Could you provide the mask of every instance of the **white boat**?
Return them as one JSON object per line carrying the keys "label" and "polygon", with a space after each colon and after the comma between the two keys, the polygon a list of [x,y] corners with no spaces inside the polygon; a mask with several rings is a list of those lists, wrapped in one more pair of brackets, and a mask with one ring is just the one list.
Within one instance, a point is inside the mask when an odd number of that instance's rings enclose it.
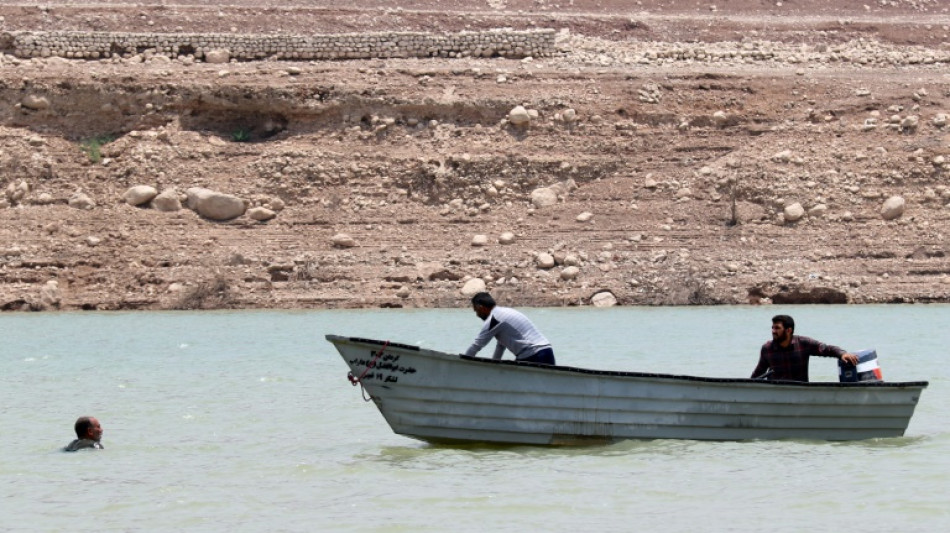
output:
{"label": "white boat", "polygon": [[804,439],[839,441],[903,436],[927,381],[906,382],[812,383],[700,377],[594,370],[464,356],[383,341],[327,335],[350,369],[350,380],[363,386],[395,433],[429,442],[444,443],[472,442],[545,445],[606,443],[629,439],[694,439],[703,440]]}

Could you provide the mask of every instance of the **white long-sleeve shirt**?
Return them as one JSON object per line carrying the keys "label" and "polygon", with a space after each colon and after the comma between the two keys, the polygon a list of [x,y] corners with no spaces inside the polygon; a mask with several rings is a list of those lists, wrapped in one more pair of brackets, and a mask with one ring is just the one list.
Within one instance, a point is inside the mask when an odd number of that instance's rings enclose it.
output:
{"label": "white long-sleeve shirt", "polygon": [[527,317],[514,309],[495,306],[490,313],[472,344],[464,354],[468,356],[473,356],[490,342],[492,338],[498,339],[494,354],[493,359],[501,359],[505,349],[511,351],[517,359],[530,357],[542,349],[550,347],[550,343]]}

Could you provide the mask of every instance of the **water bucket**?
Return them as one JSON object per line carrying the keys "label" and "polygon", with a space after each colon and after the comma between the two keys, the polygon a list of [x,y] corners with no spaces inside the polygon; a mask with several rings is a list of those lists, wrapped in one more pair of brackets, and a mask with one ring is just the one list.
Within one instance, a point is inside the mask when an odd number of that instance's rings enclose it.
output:
{"label": "water bucket", "polygon": [[877,355],[875,350],[870,349],[853,352],[859,359],[857,366],[838,360],[840,382],[858,382],[883,381],[882,373],[877,361]]}

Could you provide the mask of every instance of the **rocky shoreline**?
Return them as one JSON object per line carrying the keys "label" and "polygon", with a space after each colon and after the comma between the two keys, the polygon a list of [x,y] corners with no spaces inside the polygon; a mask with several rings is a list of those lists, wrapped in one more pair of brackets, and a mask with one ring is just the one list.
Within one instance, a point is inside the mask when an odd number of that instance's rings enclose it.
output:
{"label": "rocky shoreline", "polygon": [[[937,4],[895,2],[871,11],[837,2],[836,12],[822,15],[820,2],[814,12],[773,19],[778,31],[764,32],[768,14],[715,9],[719,32],[695,32],[702,39],[658,40],[660,28],[698,28],[703,16],[663,12],[665,2],[642,2],[646,14],[528,10],[529,3],[500,2],[498,9],[448,18],[410,2],[399,14],[382,7],[367,29],[416,31],[437,21],[444,31],[478,29],[478,20],[505,16],[535,30],[545,16],[556,22],[558,54],[517,59],[469,57],[209,62],[190,53],[168,56],[147,49],[100,60],[0,55],[0,308],[5,310],[213,309],[216,308],[464,307],[471,292],[486,289],[511,306],[950,302],[950,49],[945,44],[950,18]],[[95,20],[82,6],[51,6],[40,24],[31,8],[0,7],[0,31],[81,31],[110,18],[100,9]],[[146,21],[167,17],[173,31],[194,32],[193,9],[125,7],[116,1],[111,18]],[[316,30],[355,15],[331,4],[292,19]],[[239,6],[215,7],[223,15],[211,19],[248,34],[255,26]],[[904,34],[930,37],[898,42],[889,28],[904,27]],[[461,19],[474,28],[453,27],[449,20]],[[382,28],[381,20],[414,21]]]}

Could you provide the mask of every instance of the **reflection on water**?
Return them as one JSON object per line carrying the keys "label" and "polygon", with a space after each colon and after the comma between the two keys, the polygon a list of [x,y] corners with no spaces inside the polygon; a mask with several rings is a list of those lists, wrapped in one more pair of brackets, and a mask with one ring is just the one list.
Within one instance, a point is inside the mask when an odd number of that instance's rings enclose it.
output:
{"label": "reflection on water", "polygon": [[857,448],[864,448],[868,450],[898,448],[902,448],[916,446],[926,443],[929,437],[920,435],[910,436],[902,436],[904,437],[885,438],[871,439],[860,441],[851,441],[845,442],[829,443],[830,445]]}

